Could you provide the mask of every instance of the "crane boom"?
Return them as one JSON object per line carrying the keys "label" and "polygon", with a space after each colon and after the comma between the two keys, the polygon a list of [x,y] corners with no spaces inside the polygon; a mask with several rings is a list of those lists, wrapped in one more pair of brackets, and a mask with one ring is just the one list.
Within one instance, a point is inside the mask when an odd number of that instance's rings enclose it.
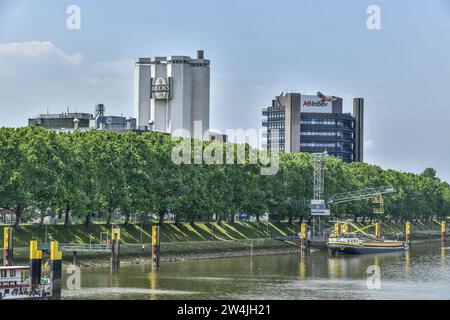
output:
{"label": "crane boom", "polygon": [[333,195],[327,202],[328,205],[337,204],[346,202],[357,201],[366,199],[370,199],[378,195],[386,194],[395,192],[395,189],[391,186],[382,186],[384,187],[366,188],[361,190],[342,193]]}

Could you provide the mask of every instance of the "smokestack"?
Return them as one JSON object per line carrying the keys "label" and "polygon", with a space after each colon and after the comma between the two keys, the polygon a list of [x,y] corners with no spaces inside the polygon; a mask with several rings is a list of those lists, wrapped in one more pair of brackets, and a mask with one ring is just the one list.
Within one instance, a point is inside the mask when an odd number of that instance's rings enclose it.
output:
{"label": "smokestack", "polygon": [[204,59],[204,51],[202,50],[198,50],[197,53],[197,59]]}
{"label": "smokestack", "polygon": [[132,118],[128,117],[126,119],[126,126],[127,130],[131,130],[132,129],[131,124],[131,119]]}

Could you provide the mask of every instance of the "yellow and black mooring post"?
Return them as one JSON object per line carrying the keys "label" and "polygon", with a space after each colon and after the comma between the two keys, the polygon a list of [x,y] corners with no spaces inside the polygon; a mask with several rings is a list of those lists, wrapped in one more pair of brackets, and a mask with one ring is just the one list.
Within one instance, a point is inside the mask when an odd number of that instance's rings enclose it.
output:
{"label": "yellow and black mooring post", "polygon": [[301,226],[300,238],[301,242],[301,251],[303,254],[307,254],[309,251],[308,232],[308,226],[306,223],[302,223]]}
{"label": "yellow and black mooring post", "polygon": [[375,235],[377,239],[381,239],[382,237],[381,227],[381,223],[380,222],[376,222],[378,223],[375,223]]}
{"label": "yellow and black mooring post", "polygon": [[346,235],[349,233],[349,224],[347,223],[343,223],[341,226],[341,234]]}
{"label": "yellow and black mooring post", "polygon": [[111,259],[112,269],[117,271],[120,267],[120,227],[113,226],[112,228],[111,235],[112,245],[111,250]]}
{"label": "yellow and black mooring post", "polygon": [[4,244],[3,249],[4,247],[3,261],[3,265],[6,266],[12,266],[13,264],[13,229],[10,227],[5,227],[4,230]]}
{"label": "yellow and black mooring post", "polygon": [[341,235],[341,224],[338,222],[337,221],[334,225],[334,230],[337,237],[340,237]]}
{"label": "yellow and black mooring post", "polygon": [[50,248],[50,265],[51,269],[50,278],[50,292],[52,300],[61,300],[61,287],[62,265],[62,251],[58,250],[58,241],[51,241]]}
{"label": "yellow and black mooring post", "polygon": [[153,226],[152,229],[152,264],[153,268],[159,268],[160,262],[160,227],[158,226]]}
{"label": "yellow and black mooring post", "polygon": [[406,223],[406,227],[405,234],[406,235],[405,240],[407,245],[410,245],[411,241],[411,222],[407,221]]}
{"label": "yellow and black mooring post", "polygon": [[33,240],[31,241],[30,242],[30,274],[31,280],[30,284],[31,288],[30,288],[32,292],[36,290],[37,288],[41,283],[41,279],[42,257],[42,251],[38,250],[38,241],[34,240]]}
{"label": "yellow and black mooring post", "polygon": [[444,245],[446,242],[446,221],[442,221],[441,224],[441,240]]}

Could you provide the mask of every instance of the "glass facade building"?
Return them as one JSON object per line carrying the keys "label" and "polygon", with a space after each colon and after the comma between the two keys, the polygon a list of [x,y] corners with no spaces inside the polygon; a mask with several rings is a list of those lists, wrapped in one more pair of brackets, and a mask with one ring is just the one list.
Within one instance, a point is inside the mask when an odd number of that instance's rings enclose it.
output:
{"label": "glass facade building", "polygon": [[263,109],[262,113],[265,118],[262,123],[267,131],[267,142],[266,146],[269,151],[320,153],[327,151],[330,156],[338,158],[345,162],[363,161],[363,109],[364,99],[356,98],[353,103],[354,115],[342,112],[342,98],[333,97],[334,101],[325,102],[314,96],[303,96],[298,93],[281,94],[273,100],[272,106]]}

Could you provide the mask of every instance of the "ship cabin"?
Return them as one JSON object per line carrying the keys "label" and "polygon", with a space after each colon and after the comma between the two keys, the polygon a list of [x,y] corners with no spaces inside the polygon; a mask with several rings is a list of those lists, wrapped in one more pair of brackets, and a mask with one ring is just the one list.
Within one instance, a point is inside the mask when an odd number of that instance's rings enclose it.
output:
{"label": "ship cabin", "polygon": [[23,289],[26,287],[25,280],[25,273],[29,271],[29,266],[0,266],[0,299],[2,299],[9,295],[19,295],[23,293]]}

